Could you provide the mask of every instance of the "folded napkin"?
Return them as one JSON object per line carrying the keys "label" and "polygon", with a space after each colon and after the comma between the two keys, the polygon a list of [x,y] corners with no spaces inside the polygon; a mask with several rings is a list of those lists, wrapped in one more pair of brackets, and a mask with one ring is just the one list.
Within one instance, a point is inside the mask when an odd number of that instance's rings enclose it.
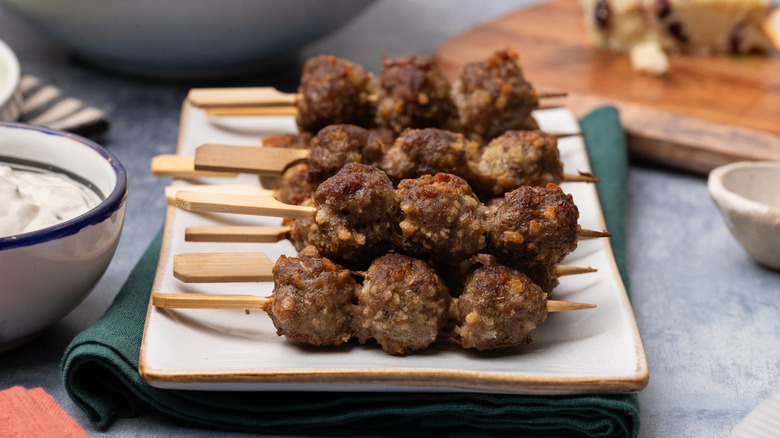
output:
{"label": "folded napkin", "polygon": [[84,104],[81,100],[71,97],[65,96],[59,88],[41,83],[37,77],[30,75],[24,75],[20,78],[19,87],[22,98],[21,113],[17,121],[34,125],[44,126],[54,129],[62,130],[88,137],[96,137],[105,133],[109,126],[108,118],[101,110]]}
{"label": "folded napkin", "polygon": [[[158,389],[150,386],[140,377],[137,369],[142,332],[161,241],[160,233],[131,273],[112,305],[97,323],[77,336],[66,351],[62,363],[65,386],[73,401],[84,410],[95,425],[106,428],[117,416],[138,415],[144,406],[149,406],[191,424],[211,428],[269,433],[307,433],[375,434],[396,431],[407,434],[487,435],[589,436],[593,437],[636,436],[639,429],[639,407],[636,395],[529,396],[498,394],[447,393],[207,392]],[[598,185],[618,264],[624,265],[622,213],[627,164],[624,137],[615,108],[602,108],[587,116],[582,122],[595,174],[603,179]]]}
{"label": "folded napkin", "polygon": [[81,428],[61,407],[54,398],[41,388],[36,388],[29,390],[19,386],[15,386],[0,392],[0,436],[8,438],[46,437],[79,438],[88,438],[88,436]]}

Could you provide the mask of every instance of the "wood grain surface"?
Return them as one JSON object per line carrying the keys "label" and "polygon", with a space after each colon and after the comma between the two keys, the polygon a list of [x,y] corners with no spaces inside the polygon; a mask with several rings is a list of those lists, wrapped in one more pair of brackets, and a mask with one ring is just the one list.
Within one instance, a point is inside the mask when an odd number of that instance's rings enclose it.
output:
{"label": "wood grain surface", "polygon": [[630,151],[635,157],[689,171],[704,173],[719,165],[741,160],[780,160],[780,58],[777,54],[744,56],[670,56],[670,72],[661,78],[632,72],[627,54],[599,50],[590,46],[585,35],[582,12],[576,0],[555,0],[527,9],[519,10],[461,34],[442,45],[437,53],[437,62],[449,79],[454,80],[463,65],[471,61],[484,59],[499,48],[511,47],[519,53],[526,77],[540,90],[567,90],[570,95],[561,101],[579,117],[604,103],[619,107],[622,122],[628,134]]}

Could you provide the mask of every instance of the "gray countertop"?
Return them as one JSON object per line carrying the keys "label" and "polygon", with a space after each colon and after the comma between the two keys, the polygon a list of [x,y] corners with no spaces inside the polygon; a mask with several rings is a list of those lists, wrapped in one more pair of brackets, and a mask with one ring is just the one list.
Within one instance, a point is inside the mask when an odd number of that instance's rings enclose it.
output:
{"label": "gray countertop", "polygon": [[[757,266],[732,238],[706,192],[706,178],[632,162],[628,179],[627,243],[633,305],[649,362],[650,384],[639,395],[642,414],[641,437],[671,436],[724,437],[745,415],[780,386],[780,273]],[[125,77],[94,69],[71,56],[65,49],[0,9],[0,37],[18,54],[24,73],[31,74],[109,113],[112,126],[101,143],[117,155],[129,172],[130,190],[125,227],[117,253],[104,278],[80,306],[33,343],[0,356],[0,390],[16,385],[45,388],[91,436],[123,437],[157,435],[220,436],[243,436],[191,428],[151,410],[139,418],[121,418],[106,431],[96,430],[65,393],[58,362],[71,339],[101,316],[163,221],[165,209],[163,189],[169,180],[152,177],[149,168],[152,156],[175,151],[181,105],[189,88],[204,84],[157,82]],[[492,18],[534,1],[446,1],[381,0],[343,29],[306,47],[281,68],[255,78],[207,85],[222,86],[264,84],[289,89],[296,84],[302,62],[310,55],[328,53],[354,60],[372,71],[380,70],[381,54],[396,55],[417,53],[432,54],[447,39]]]}

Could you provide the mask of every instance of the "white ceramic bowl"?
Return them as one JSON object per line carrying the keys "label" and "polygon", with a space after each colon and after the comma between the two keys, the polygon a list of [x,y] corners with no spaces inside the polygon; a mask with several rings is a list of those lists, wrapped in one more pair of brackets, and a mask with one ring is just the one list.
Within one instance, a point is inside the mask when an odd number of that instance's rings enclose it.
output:
{"label": "white ceramic bowl", "polygon": [[719,209],[730,231],[746,251],[758,262],[772,269],[780,270],[780,162],[738,162],[719,167],[710,172],[708,179],[708,189],[712,198]]}
{"label": "white ceramic bowl", "polygon": [[30,340],[74,309],[89,293],[102,276],[115,252],[123,224],[127,197],[127,177],[124,168],[113,155],[92,141],[64,132],[24,124],[0,122],[0,161],[26,161],[38,163],[45,168],[70,174],[90,185],[103,196],[103,201],[86,213],[59,224],[35,231],[0,238],[0,351],[8,350]]}
{"label": "white ceramic bowl", "polygon": [[22,102],[21,92],[19,88],[20,72],[20,68],[18,60],[13,51],[0,39],[0,121],[15,121],[19,116],[21,110]]}
{"label": "white ceramic bowl", "polygon": [[62,43],[92,63],[113,70],[158,77],[202,77],[256,70],[283,55],[332,31],[350,20],[374,0],[120,0],[0,0],[8,9]]}

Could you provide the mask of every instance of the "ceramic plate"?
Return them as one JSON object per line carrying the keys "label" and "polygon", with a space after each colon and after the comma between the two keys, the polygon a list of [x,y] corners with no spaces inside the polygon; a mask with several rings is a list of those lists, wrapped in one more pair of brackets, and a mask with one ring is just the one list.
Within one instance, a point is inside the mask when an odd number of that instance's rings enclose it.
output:
{"label": "ceramic plate", "polygon": [[[294,346],[278,335],[269,318],[261,311],[186,309],[159,309],[149,305],[139,364],[141,375],[154,387],[197,390],[384,391],[466,391],[547,394],[602,392],[636,392],[646,387],[648,376],[646,358],[634,316],[607,239],[583,241],[563,263],[598,268],[596,273],[562,277],[554,293],[555,299],[594,303],[597,309],[550,314],[546,322],[533,333],[533,343],[505,351],[478,353],[443,343],[406,357],[387,356],[376,344],[350,343],[346,346],[323,348]],[[184,227],[199,225],[280,225],[280,219],[222,214],[193,213],[169,207],[161,256],[152,291],[170,293],[271,295],[272,283],[185,284],[172,277],[173,254],[203,252],[265,252],[273,259],[283,254],[295,254],[292,245],[286,241],[272,244],[250,243],[197,243],[184,241]],[[191,156],[198,145],[209,142],[257,146],[264,134],[296,131],[294,121],[290,117],[245,118],[209,120],[203,111],[184,104],[178,154]],[[605,226],[593,183],[568,183],[561,186],[572,195],[580,210],[581,227],[602,230]],[[562,138],[559,145],[566,172],[589,171],[589,164],[581,136]],[[537,118],[544,129],[554,132],[578,132],[577,122],[567,108],[541,111]],[[257,183],[256,176],[243,175],[235,179],[207,179],[196,183]]]}

